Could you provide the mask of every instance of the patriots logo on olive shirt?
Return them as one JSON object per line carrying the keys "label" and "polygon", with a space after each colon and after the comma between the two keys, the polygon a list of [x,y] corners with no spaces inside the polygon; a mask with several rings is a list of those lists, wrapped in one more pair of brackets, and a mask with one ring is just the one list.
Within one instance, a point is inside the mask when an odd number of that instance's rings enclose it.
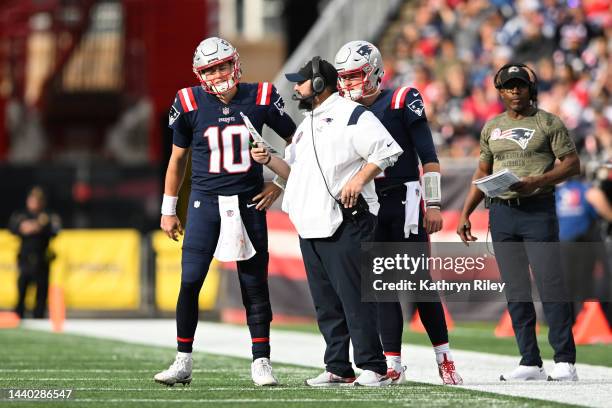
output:
{"label": "patriots logo on olive shirt", "polygon": [[491,140],[501,140],[505,139],[513,141],[519,145],[524,151],[535,133],[535,129],[519,128],[515,128],[509,129],[502,131],[498,128],[493,130],[491,136]]}

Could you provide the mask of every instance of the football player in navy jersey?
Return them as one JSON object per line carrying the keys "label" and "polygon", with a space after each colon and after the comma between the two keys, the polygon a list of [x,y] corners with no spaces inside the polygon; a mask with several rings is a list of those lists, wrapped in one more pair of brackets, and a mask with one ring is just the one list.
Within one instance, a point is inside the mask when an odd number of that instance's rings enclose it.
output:
{"label": "football player in navy jersey", "polygon": [[267,279],[268,260],[266,215],[265,211],[280,194],[280,188],[270,182],[264,185],[262,165],[252,160],[249,152],[250,134],[241,117],[241,112],[247,116],[258,131],[266,124],[284,139],[290,139],[296,128],[295,122],[283,111],[283,101],[271,83],[240,83],[241,72],[239,56],[235,48],[227,41],[215,36],[201,42],[196,49],[193,59],[193,70],[201,85],[180,89],[169,112],[169,125],[173,130],[173,147],[167,170],[162,208],[161,227],[171,239],[177,240],[183,230],[176,213],[176,205],[190,150],[192,161],[192,189],[188,206],[188,218],[182,250],[182,273],[176,313],[178,351],[177,356],[170,368],[155,375],[156,382],[170,385],[191,382],[192,362],[191,351],[198,319],[198,297],[213,256],[224,261],[236,260],[241,291],[252,342],[252,378],[256,385],[277,385],[270,363],[269,333],[272,316]]}
{"label": "football player in navy jersey", "polygon": [[[384,71],[381,54],[375,46],[365,41],[352,41],[341,47],[335,57],[334,63],[338,73],[338,88],[341,95],[358,102],[369,108],[383,124],[404,151],[394,166],[388,167],[382,175],[375,179],[376,189],[380,204],[375,240],[379,242],[429,242],[429,235],[442,229],[440,177],[440,167],[425,113],[423,101],[418,89],[403,87],[393,90],[381,90],[380,86]],[[417,310],[434,348],[440,376],[444,384],[462,384],[462,379],[456,371],[449,347],[448,334],[443,307],[436,293],[435,301],[416,301]],[[382,302],[378,304],[379,320],[379,330],[388,366],[388,376],[394,379],[394,385],[405,382],[405,368],[401,364],[401,342],[403,326],[402,310],[399,302]],[[419,159],[423,167],[423,188],[419,182]]]}

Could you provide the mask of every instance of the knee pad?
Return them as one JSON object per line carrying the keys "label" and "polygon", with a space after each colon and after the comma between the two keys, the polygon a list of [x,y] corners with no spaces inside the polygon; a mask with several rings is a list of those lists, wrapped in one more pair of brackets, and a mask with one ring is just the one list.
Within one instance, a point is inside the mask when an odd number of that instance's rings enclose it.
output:
{"label": "knee pad", "polygon": [[272,321],[272,311],[271,306],[269,302],[261,303],[246,305],[247,325],[256,324],[268,323]]}

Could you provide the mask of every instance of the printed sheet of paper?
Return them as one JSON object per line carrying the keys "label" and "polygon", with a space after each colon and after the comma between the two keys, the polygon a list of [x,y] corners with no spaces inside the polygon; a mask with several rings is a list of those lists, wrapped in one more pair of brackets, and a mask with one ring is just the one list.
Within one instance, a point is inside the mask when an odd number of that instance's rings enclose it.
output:
{"label": "printed sheet of paper", "polygon": [[278,153],[274,147],[264,139],[262,137],[247,116],[240,111],[240,114],[255,143],[260,143],[264,145],[271,153],[276,154]]}
{"label": "printed sheet of paper", "polygon": [[497,197],[509,191],[510,186],[520,181],[519,177],[507,168],[490,175],[473,181],[473,184],[489,197]]}

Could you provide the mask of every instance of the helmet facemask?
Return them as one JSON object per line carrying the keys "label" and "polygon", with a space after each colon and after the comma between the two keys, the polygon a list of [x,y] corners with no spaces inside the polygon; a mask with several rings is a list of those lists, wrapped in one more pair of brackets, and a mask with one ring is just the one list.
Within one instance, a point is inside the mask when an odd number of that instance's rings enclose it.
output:
{"label": "helmet facemask", "polygon": [[[214,63],[199,67],[193,67],[193,71],[200,82],[203,89],[208,93],[216,95],[223,94],[235,87],[239,82],[241,74],[240,64],[238,54],[234,52],[234,54],[222,60],[213,62]],[[229,62],[230,66],[229,70],[222,77],[213,79],[207,79],[204,71],[207,69]]]}
{"label": "helmet facemask", "polygon": [[[373,70],[371,65],[366,64],[361,67],[351,70],[338,72],[338,89],[341,96],[354,101],[358,101],[375,93],[378,89],[378,84],[372,81],[372,76]],[[361,79],[356,79],[358,73]]]}

